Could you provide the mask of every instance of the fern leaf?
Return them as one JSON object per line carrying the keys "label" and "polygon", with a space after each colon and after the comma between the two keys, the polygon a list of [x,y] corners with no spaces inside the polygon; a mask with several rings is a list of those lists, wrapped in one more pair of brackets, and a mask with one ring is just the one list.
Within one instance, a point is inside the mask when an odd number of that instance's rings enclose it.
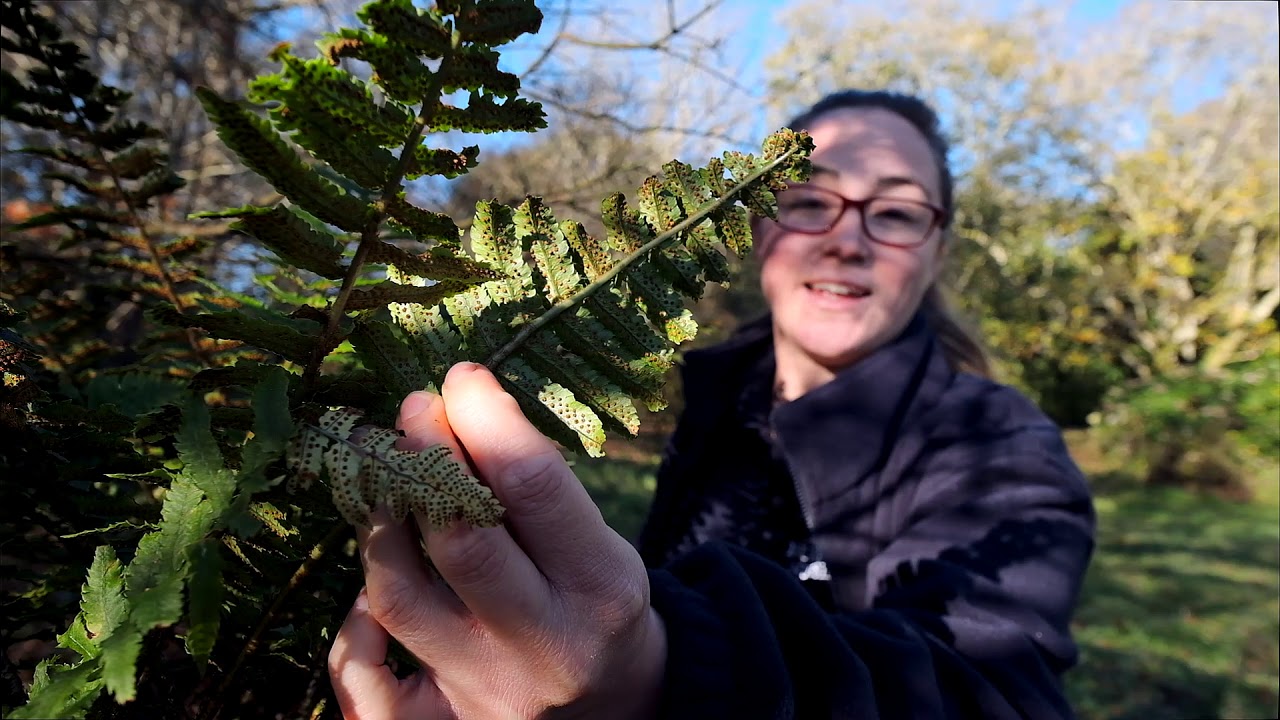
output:
{"label": "fern leaf", "polygon": [[400,303],[435,304],[450,295],[455,294],[463,289],[455,283],[446,282],[422,287],[401,284],[389,281],[369,287],[352,291],[346,306],[346,310],[364,310],[384,307],[391,303]]}
{"label": "fern leaf", "polygon": [[377,242],[370,245],[366,258],[367,263],[393,265],[402,276],[417,276],[422,279],[438,282],[455,282],[467,285],[498,278],[503,275],[484,262],[471,259],[456,253],[452,246],[438,246],[421,255],[414,255],[387,242]]}
{"label": "fern leaf", "polygon": [[303,164],[296,154],[278,135],[267,120],[260,118],[234,102],[224,100],[208,88],[199,88],[196,92],[206,112],[217,127],[218,136],[235,152],[247,166],[261,176],[286,197],[326,222],[347,231],[361,231],[370,217],[368,207],[355,197],[343,193],[336,185],[321,178]]}
{"label": "fern leaf", "polygon": [[459,48],[448,65],[441,68],[441,81],[445,92],[449,93],[461,90],[477,91],[482,89],[497,96],[510,97],[514,96],[520,88],[520,80],[516,75],[499,70],[498,65],[498,53],[483,47],[471,45]]}
{"label": "fern leaf", "polygon": [[179,258],[202,251],[206,247],[206,243],[201,239],[191,236],[177,238],[156,247],[157,254],[164,258]]}
{"label": "fern leaf", "polygon": [[424,12],[415,7],[411,0],[376,0],[365,5],[358,11],[357,16],[373,30],[391,41],[430,59],[439,59],[451,48],[452,34],[438,13]]}
{"label": "fern leaf", "polygon": [[285,526],[284,521],[287,515],[269,502],[255,502],[250,506],[250,510],[255,518],[265,527],[278,537],[286,539],[291,536],[295,536],[300,533],[296,528]]}
{"label": "fern leaf", "polygon": [[218,337],[240,340],[275,353],[293,362],[304,363],[310,359],[312,350],[322,328],[317,322],[295,318],[290,318],[256,308],[242,307],[232,311],[181,314],[169,308],[157,308],[151,311],[157,320],[170,325],[201,328]]}
{"label": "fern leaf", "polygon": [[459,8],[455,17],[458,30],[471,41],[493,45],[505,44],[526,33],[538,33],[544,16],[534,4],[517,0],[479,0],[474,6],[466,9]]}
{"label": "fern leaf", "polygon": [[[564,351],[557,341],[559,336],[553,331],[547,331],[530,339],[522,356],[539,375],[562,387],[579,389],[577,395],[570,398],[574,403],[578,400],[611,426],[612,430],[633,435],[638,431],[639,419],[629,397],[612,381],[594,369],[579,356]],[[585,444],[603,441],[595,431],[594,423],[582,422],[573,429],[585,428],[588,433]],[[577,423],[576,416],[571,417]]]}
{"label": "fern leaf", "polygon": [[[449,367],[465,359],[462,339],[440,307],[432,307],[409,303],[392,303],[389,307],[393,318],[410,336],[420,364],[426,371],[433,384],[439,388]],[[402,282],[410,280],[392,268],[388,275],[394,280]],[[426,282],[419,277],[418,282]]]}
{"label": "fern leaf", "polygon": [[[142,641],[142,632],[136,631],[134,627],[128,626],[129,632],[116,633],[103,642],[101,660],[103,685],[115,698],[119,704],[135,699],[136,687],[137,660],[140,654]],[[173,595],[178,596],[181,588],[175,588]],[[180,610],[180,596],[175,603]]]}
{"label": "fern leaf", "polygon": [[302,60],[286,53],[276,56],[285,63],[280,74],[259,76],[250,83],[249,100],[259,103],[280,102],[279,106],[269,111],[278,129],[290,133],[291,139],[331,166],[336,171],[368,189],[380,190],[387,184],[395,165],[395,157],[378,143],[390,136],[389,144],[402,144],[409,128],[406,115],[402,131],[397,134],[378,123],[367,123],[365,116],[379,117],[379,113],[366,88],[360,88],[356,81],[322,59]]}
{"label": "fern leaf", "polygon": [[348,408],[334,408],[325,413],[316,425],[305,426],[291,444],[290,463],[300,476],[312,477],[327,476],[336,506],[347,520],[354,525],[368,526],[368,513],[383,503],[395,520],[401,520],[411,511],[416,512],[434,527],[443,528],[456,519],[461,519],[473,526],[490,527],[500,523],[502,510],[493,494],[453,460],[447,446],[436,446],[420,453],[397,450],[394,445],[399,436],[396,432],[367,425],[357,425],[360,414]]}
{"label": "fern leaf", "polygon": [[[373,370],[379,378],[383,378],[391,386],[387,389],[397,400],[414,391],[423,389],[434,384],[431,375],[425,370],[407,344],[397,337],[392,326],[382,321],[365,318],[356,321],[355,327],[349,339],[366,368]],[[397,286],[407,289],[420,289],[412,286]]]}
{"label": "fern leaf", "polygon": [[459,233],[458,227],[450,216],[424,210],[413,205],[405,199],[405,192],[401,191],[395,198],[387,203],[387,210],[391,218],[397,223],[414,234],[417,239],[424,242],[437,241],[456,244]]}
{"label": "fern leaf", "polygon": [[[391,42],[386,37],[360,30],[344,29],[338,33],[327,37],[321,44],[321,49],[330,63],[336,64],[338,58],[349,57],[365,61],[373,67],[373,81],[381,87],[392,100],[411,105],[422,102],[432,80],[432,73],[414,56],[414,52],[436,59],[440,58],[449,46],[447,41],[438,55],[426,54],[412,44]],[[423,34],[419,39],[430,42],[430,34]]]}
{"label": "fern leaf", "polygon": [[104,165],[98,158],[80,153],[68,148],[61,147],[27,146],[18,149],[17,152],[40,157],[94,172],[100,172],[106,169]]}
{"label": "fern leaf", "polygon": [[538,200],[529,197],[517,210],[514,216],[516,238],[527,241],[531,248],[531,252],[544,283],[544,295],[549,302],[555,303],[571,296],[584,284],[569,253],[569,244],[548,209]]}
{"label": "fern leaf", "polygon": [[394,102],[376,103],[368,84],[320,59],[304,60],[285,53],[282,57],[287,75],[293,81],[285,95],[274,91],[270,97],[302,112],[310,108],[321,109],[342,121],[367,139],[386,147],[397,147],[403,144],[413,125],[414,117],[406,107]]}
{"label": "fern leaf", "polygon": [[[95,555],[82,590],[81,610],[83,625],[95,645],[100,643],[126,621],[128,614],[128,605],[123,595],[124,584],[123,567],[110,546],[98,546],[95,551]],[[92,657],[97,654],[95,646],[93,653],[84,657]]]}
{"label": "fern leaf", "polygon": [[587,234],[582,224],[574,221],[563,221],[560,229],[565,240],[572,249],[575,260],[581,264],[581,270],[585,275],[588,281],[593,281],[608,272],[613,266],[613,260],[604,244]]}
{"label": "fern leaf", "polygon": [[288,208],[278,205],[270,207],[247,206],[215,212],[197,213],[192,218],[234,217],[239,219],[230,225],[230,229],[245,232],[258,240],[288,265],[307,270],[329,279],[341,279],[347,268],[340,262],[344,246],[332,234],[316,229]]}
{"label": "fern leaf", "polygon": [[59,647],[70,649],[77,653],[85,660],[91,660],[100,654],[97,644],[91,639],[83,613],[76,615],[67,631],[56,636]]}
{"label": "fern leaf", "polygon": [[169,625],[181,618],[183,581],[186,570],[185,548],[201,538],[209,523],[208,511],[199,505],[203,494],[191,481],[176,478],[166,494],[159,530],[146,535],[140,540],[135,557],[125,572],[125,593],[130,605],[129,619],[101,643],[102,676],[105,687],[120,703],[133,699],[136,689],[137,662],[143,636],[153,627]]}
{"label": "fern leaf", "polygon": [[105,128],[91,132],[88,139],[94,144],[108,151],[121,151],[144,139],[163,140],[164,136],[159,130],[143,123],[128,121],[115,121]]}
{"label": "fern leaf", "polygon": [[135,419],[170,403],[176,402],[182,395],[182,383],[168,377],[135,372],[116,375],[98,375],[87,382],[83,390],[88,408],[93,409],[109,407],[128,418]]}
{"label": "fern leaf", "polygon": [[[574,223],[559,223],[532,198],[516,209],[486,202],[478,203],[470,239],[476,258],[507,271],[505,276],[445,299],[443,312],[416,312],[405,306],[393,307],[393,316],[429,354],[441,352],[452,361],[459,354],[473,360],[482,357],[538,428],[566,446],[595,456],[601,453],[606,422],[611,430],[635,433],[635,412],[628,395],[655,409],[662,407],[662,377],[670,367],[674,345],[691,339],[698,329],[683,298],[697,296],[706,283],[727,277],[727,261],[715,244],[747,248],[743,214],[731,204],[746,197],[759,211],[770,212],[773,200],[770,190],[807,171],[808,138],[784,130],[772,145],[773,159],[731,154],[701,170],[677,163],[667,164],[668,179],[649,178],[639,190],[639,211],[630,210],[622,196],[609,197],[602,206],[608,245],[592,240]],[[725,168],[734,174],[732,182],[724,177]],[[428,372],[439,373],[439,363]]]}
{"label": "fern leaf", "polygon": [[[662,390],[667,372],[672,365],[673,350],[659,346],[655,351],[627,346],[626,341],[610,330],[600,319],[600,315],[587,312],[588,306],[575,315],[563,315],[550,326],[558,341],[577,358],[581,358],[651,410],[664,404]],[[651,330],[645,327],[647,337],[655,337]],[[633,312],[621,316],[628,318],[636,318]]]}
{"label": "fern leaf", "polygon": [[471,133],[487,133],[514,131],[529,132],[546,127],[545,115],[540,104],[516,97],[509,97],[499,104],[493,95],[472,90],[465,108],[449,106],[441,108],[434,118],[435,127],[439,131],[454,130]]}
{"label": "fern leaf", "polygon": [[225,468],[210,431],[208,411],[200,399],[192,398],[185,406],[179,440],[180,456],[184,463],[182,474],[174,478],[165,496],[159,527],[139,540],[137,551],[124,573],[124,593],[129,605],[128,618],[101,643],[102,677],[106,688],[120,702],[130,701],[136,693],[137,661],[143,638],[152,628],[174,624],[182,617],[182,593],[191,576],[191,549],[199,545],[229,508],[235,484],[234,476]]}
{"label": "fern leaf", "polygon": [[[201,476],[218,474],[225,471],[221,454],[209,426],[209,409],[200,398],[191,395],[186,401],[182,424],[176,440],[179,456],[185,466]],[[208,493],[208,488],[200,487]]]}
{"label": "fern leaf", "polygon": [[237,483],[243,497],[247,498],[253,493],[266,489],[268,482],[265,472],[269,464],[281,456],[294,430],[289,410],[288,395],[291,374],[277,366],[264,366],[262,375],[253,390],[252,403],[254,413],[253,436],[244,447]]}
{"label": "fern leaf", "polygon": [[603,426],[598,417],[585,405],[576,399],[570,390],[556,383],[549,383],[525,361],[519,358],[510,358],[499,366],[496,376],[502,383],[505,389],[515,397],[525,414],[538,427],[566,447],[582,450],[592,457],[601,456],[605,438]]}
{"label": "fern leaf", "polygon": [[126,192],[129,202],[136,208],[145,208],[149,206],[152,200],[157,196],[171,194],[185,186],[186,182],[167,167],[163,167],[152,171],[143,177],[139,179],[137,187]]}
{"label": "fern leaf", "polygon": [[118,153],[109,160],[110,170],[120,178],[129,180],[141,178],[152,172],[166,168],[168,161],[167,155],[163,151],[151,146],[143,144],[139,144],[130,147]]}
{"label": "fern leaf", "polygon": [[188,613],[189,626],[185,638],[186,651],[192,656],[201,672],[205,670],[211,653],[216,641],[220,624],[223,593],[222,572],[222,560],[219,550],[220,543],[214,538],[205,538],[190,548],[188,555],[191,570],[188,585],[189,608]]}
{"label": "fern leaf", "polygon": [[430,148],[421,144],[416,147],[405,173],[405,180],[412,180],[426,175],[441,176],[450,180],[476,166],[479,150],[478,146],[467,146],[460,152],[444,149]]}
{"label": "fern leaf", "polygon": [[73,667],[52,666],[47,659],[38,666],[27,704],[12,711],[7,717],[16,720],[46,720],[50,718],[69,719],[85,717],[90,707],[100,694],[104,685],[101,675],[101,666],[95,662],[85,662]]}
{"label": "fern leaf", "polygon": [[60,224],[69,224],[74,221],[98,222],[119,225],[129,225],[133,221],[127,213],[113,211],[92,205],[70,205],[37,215],[11,227],[15,230],[24,230]]}
{"label": "fern leaf", "polygon": [[166,494],[159,530],[144,536],[139,543],[138,550],[125,575],[127,595],[132,606],[130,619],[135,625],[147,628],[176,622],[181,612],[182,571],[187,563],[183,554],[186,548],[201,538],[212,524],[212,509],[201,504],[204,494],[194,482],[185,478],[176,478]]}
{"label": "fern leaf", "polygon": [[47,180],[55,180],[75,189],[86,195],[97,198],[105,203],[117,201],[121,196],[112,182],[93,182],[72,173],[56,171],[43,173],[42,177]]}

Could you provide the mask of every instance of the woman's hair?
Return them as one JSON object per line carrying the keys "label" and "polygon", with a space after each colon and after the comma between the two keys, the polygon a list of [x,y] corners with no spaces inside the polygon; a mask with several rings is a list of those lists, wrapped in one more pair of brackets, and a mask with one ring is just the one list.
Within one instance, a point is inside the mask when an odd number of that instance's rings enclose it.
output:
{"label": "woman's hair", "polygon": [[[797,130],[809,128],[823,115],[840,109],[882,109],[897,114],[918,130],[927,142],[938,170],[942,206],[945,212],[943,222],[944,242],[950,239],[949,229],[954,215],[953,201],[954,183],[947,157],[948,143],[941,133],[939,120],[934,110],[917,97],[893,92],[849,89],[833,93],[823,98],[792,120],[787,127]],[[987,377],[992,377],[991,364],[987,353],[977,334],[952,312],[942,289],[935,283],[926,291],[921,308],[930,324],[938,335],[946,358],[956,370]]]}

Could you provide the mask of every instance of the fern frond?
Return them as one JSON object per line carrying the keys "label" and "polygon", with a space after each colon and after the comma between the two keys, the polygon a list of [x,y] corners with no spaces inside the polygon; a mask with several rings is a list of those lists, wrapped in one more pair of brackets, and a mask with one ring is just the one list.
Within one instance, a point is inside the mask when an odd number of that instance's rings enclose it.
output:
{"label": "fern frond", "polygon": [[547,127],[545,116],[539,104],[517,97],[508,97],[499,103],[496,96],[488,92],[471,91],[465,107],[444,106],[435,116],[434,125],[438,132],[453,130],[470,133],[487,133],[514,131],[529,132]]}
{"label": "fern frond", "polygon": [[414,6],[411,0],[384,0],[365,4],[356,15],[373,30],[387,39],[429,59],[438,59],[451,49],[452,35],[449,28],[443,21],[442,14],[447,13],[443,8],[436,12],[420,10]]}
{"label": "fern frond", "polygon": [[519,0],[480,0],[471,7],[465,9],[460,6],[454,9],[457,27],[461,33],[474,41],[493,45],[504,44],[512,41],[526,33],[537,33],[541,26],[543,18],[541,11],[533,4]]}
{"label": "fern frond", "polygon": [[198,88],[197,95],[209,116],[217,126],[218,135],[248,166],[289,199],[326,222],[342,229],[355,232],[363,229],[369,216],[369,210],[365,204],[307,168],[267,121],[253,114],[236,103],[224,100],[211,90]]}
{"label": "fern frond", "polygon": [[27,704],[12,711],[7,717],[17,720],[46,720],[50,718],[83,718],[102,691],[104,684],[101,674],[101,664],[94,662],[83,662],[73,666],[58,664],[52,659],[46,659],[37,666]]}
{"label": "fern frond", "polygon": [[339,279],[346,273],[346,267],[340,262],[344,245],[332,234],[316,229],[288,208],[278,205],[270,207],[247,206],[214,212],[198,213],[192,217],[205,218],[238,218],[228,228],[246,233],[257,239],[288,265],[313,272],[325,278]]}
{"label": "fern frond", "polygon": [[286,317],[267,311],[243,307],[235,310],[213,312],[181,314],[166,308],[158,308],[153,311],[154,317],[159,321],[170,325],[203,329],[218,337],[244,341],[272,352],[294,362],[305,363],[309,359],[317,341],[321,327],[313,321]]}
{"label": "fern frond", "polygon": [[381,122],[368,122],[367,117],[379,117],[378,107],[374,104],[367,88],[360,88],[360,82],[320,59],[304,61],[285,52],[276,56],[285,63],[280,73],[258,77],[250,85],[249,100],[259,103],[275,102],[282,103],[269,111],[278,129],[287,133],[292,140],[329,165],[340,174],[371,190],[380,190],[390,181],[396,158],[378,143],[402,144],[410,128],[407,116],[403,118],[403,128],[397,138],[393,127],[383,127]]}
{"label": "fern frond", "polygon": [[93,640],[87,644],[89,652],[79,651],[86,659],[97,657],[98,645],[126,621],[128,614],[128,604],[124,597],[123,567],[110,546],[98,546],[95,551],[95,555],[82,590],[81,613],[81,625]]}
{"label": "fern frond", "polygon": [[[619,194],[602,203],[608,245],[588,237],[578,224],[559,222],[533,197],[515,209],[487,201],[479,203],[470,234],[476,259],[506,270],[507,275],[444,299],[443,308],[425,311],[404,303],[392,307],[393,316],[427,357],[484,360],[538,428],[571,449],[601,455],[605,428],[633,434],[638,426],[632,396],[653,410],[662,406],[662,382],[676,345],[693,337],[697,329],[684,298],[698,296],[706,283],[726,280],[728,265],[719,247],[746,249],[749,230],[745,211],[733,202],[750,197],[756,208],[769,212],[773,202],[771,190],[807,172],[808,137],[783,130],[766,147],[773,156],[731,155],[702,169],[670,162],[665,179],[649,178],[639,190],[638,210],[631,210]],[[439,378],[443,362],[428,363],[428,373]],[[718,175],[725,167],[735,168],[730,179]],[[406,282],[402,276],[390,275],[391,281]]]}
{"label": "fern frond", "polygon": [[436,528],[443,528],[458,518],[476,527],[493,527],[500,522],[502,510],[492,492],[451,459],[449,449],[441,444],[423,452],[400,451],[393,446],[399,437],[396,432],[368,425],[357,425],[361,415],[348,408],[335,408],[323,413],[317,424],[304,426],[291,442],[288,452],[290,465],[299,468],[292,482],[301,487],[322,476],[327,477],[335,505],[351,525],[368,526],[368,515],[376,506],[385,505],[394,520],[403,520],[409,511],[414,511]]}
{"label": "fern frond", "polygon": [[[388,385],[387,389],[396,400],[414,391],[432,386],[435,380],[422,365],[406,343],[396,336],[393,326],[383,321],[370,318],[361,318],[356,321],[354,329],[349,339],[365,367],[371,370]],[[406,289],[430,289],[411,286],[397,286]]]}
{"label": "fern frond", "polygon": [[386,203],[388,213],[391,219],[414,235],[419,241],[426,242],[436,241],[451,244],[457,244],[459,233],[459,228],[450,216],[425,210],[414,205],[406,200],[405,194],[402,190],[397,196]]}
{"label": "fern frond", "polygon": [[224,586],[222,579],[223,560],[219,549],[221,544],[217,539],[205,537],[187,552],[191,570],[187,585],[189,625],[184,639],[187,652],[193,657],[199,670],[204,672],[216,642],[221,621]]}
{"label": "fern frond", "polygon": [[437,149],[421,145],[414,148],[414,154],[405,171],[405,180],[412,180],[425,175],[432,175],[452,179],[468,171],[476,165],[479,150],[478,146],[468,146],[457,152],[447,149]]}

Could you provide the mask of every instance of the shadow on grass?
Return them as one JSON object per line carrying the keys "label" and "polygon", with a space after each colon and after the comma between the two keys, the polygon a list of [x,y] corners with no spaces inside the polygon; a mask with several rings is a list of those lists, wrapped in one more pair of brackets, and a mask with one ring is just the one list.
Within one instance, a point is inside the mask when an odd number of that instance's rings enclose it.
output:
{"label": "shadow on grass", "polygon": [[1146,486],[1120,473],[1098,475],[1094,483],[1099,515],[1098,545],[1076,615],[1075,632],[1081,647],[1081,664],[1067,676],[1068,692],[1080,716],[1088,719],[1275,718],[1280,697],[1280,639],[1280,528],[1273,503],[1237,503],[1175,488]]}

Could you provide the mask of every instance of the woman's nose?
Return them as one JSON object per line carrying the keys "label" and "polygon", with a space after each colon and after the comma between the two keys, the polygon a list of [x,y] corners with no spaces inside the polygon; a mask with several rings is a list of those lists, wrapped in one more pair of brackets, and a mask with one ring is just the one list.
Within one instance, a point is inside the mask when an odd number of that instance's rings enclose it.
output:
{"label": "woman's nose", "polygon": [[860,210],[849,207],[827,234],[824,250],[845,260],[864,262],[870,258],[872,251],[872,240],[867,236],[862,220]]}

